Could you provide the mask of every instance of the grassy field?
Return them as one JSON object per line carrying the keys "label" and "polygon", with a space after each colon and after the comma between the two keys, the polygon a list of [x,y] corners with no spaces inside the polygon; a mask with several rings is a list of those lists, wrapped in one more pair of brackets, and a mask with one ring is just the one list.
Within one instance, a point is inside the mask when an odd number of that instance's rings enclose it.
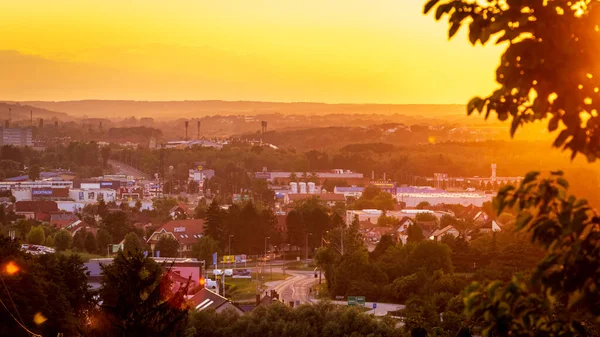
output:
{"label": "grassy field", "polygon": [[271,274],[267,272],[264,276],[264,280],[259,273],[259,280],[257,281],[257,276],[255,272],[252,275],[252,279],[246,278],[226,278],[225,282],[226,284],[226,293],[227,297],[236,302],[254,301],[257,290],[257,283],[258,281],[261,287],[261,293],[264,288],[264,283],[272,281],[284,280],[287,277],[280,273],[273,273],[271,278]]}
{"label": "grassy field", "polygon": [[85,252],[77,252],[69,250],[65,250],[67,251],[57,252],[60,254],[67,255],[71,255],[75,254],[79,255],[84,262],[88,262],[91,259],[101,258],[105,258],[107,256],[92,254]]}

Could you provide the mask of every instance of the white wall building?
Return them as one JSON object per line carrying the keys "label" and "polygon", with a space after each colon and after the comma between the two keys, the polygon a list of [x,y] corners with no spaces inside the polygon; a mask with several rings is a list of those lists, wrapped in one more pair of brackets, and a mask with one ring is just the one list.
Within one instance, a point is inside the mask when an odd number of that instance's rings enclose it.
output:
{"label": "white wall building", "polygon": [[94,203],[102,199],[107,202],[115,201],[117,198],[117,194],[115,190],[111,189],[85,189],[71,189],[69,192],[69,197],[74,200],[78,202],[89,203]]}

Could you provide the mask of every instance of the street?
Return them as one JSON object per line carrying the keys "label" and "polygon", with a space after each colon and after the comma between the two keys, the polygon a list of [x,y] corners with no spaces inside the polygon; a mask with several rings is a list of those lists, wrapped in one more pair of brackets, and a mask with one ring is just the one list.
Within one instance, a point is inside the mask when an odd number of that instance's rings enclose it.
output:
{"label": "street", "polygon": [[142,172],[131,166],[119,161],[109,159],[108,164],[112,167],[114,172],[117,174],[123,174],[129,176],[133,176],[135,180],[136,179],[142,179],[146,177],[146,175]]}

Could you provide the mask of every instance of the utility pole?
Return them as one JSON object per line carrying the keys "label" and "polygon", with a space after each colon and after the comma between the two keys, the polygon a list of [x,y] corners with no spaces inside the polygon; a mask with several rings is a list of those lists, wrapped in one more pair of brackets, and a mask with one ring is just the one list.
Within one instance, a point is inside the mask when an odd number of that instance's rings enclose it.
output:
{"label": "utility pole", "polygon": [[305,256],[305,260],[307,266],[308,264],[308,237],[312,235],[312,233],[307,233],[306,238],[306,243]]}

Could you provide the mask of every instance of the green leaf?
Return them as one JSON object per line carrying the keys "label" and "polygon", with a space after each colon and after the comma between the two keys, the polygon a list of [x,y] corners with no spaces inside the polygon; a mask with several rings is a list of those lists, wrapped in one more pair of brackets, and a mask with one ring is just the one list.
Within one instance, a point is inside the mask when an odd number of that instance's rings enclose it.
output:
{"label": "green leaf", "polygon": [[448,12],[449,12],[452,7],[452,4],[448,3],[438,6],[436,11],[435,18],[437,20],[439,20],[442,16],[444,14]]}
{"label": "green leaf", "polygon": [[440,1],[438,0],[430,0],[430,1],[426,3],[424,7],[424,12],[422,13],[426,14]]}
{"label": "green leaf", "polygon": [[489,40],[490,36],[490,30],[487,28],[483,28],[482,30],[481,28],[480,38],[481,44],[484,45]]}
{"label": "green leaf", "polygon": [[527,211],[522,211],[518,216],[515,222],[515,229],[519,230],[527,226],[528,223],[533,219],[533,215]]}
{"label": "green leaf", "polygon": [[567,180],[561,177],[557,179],[557,184],[558,184],[566,189],[567,188],[569,187],[569,184]]}
{"label": "green leaf", "polygon": [[469,39],[471,43],[471,44],[475,45],[477,41],[480,37],[480,22],[479,20],[475,20],[470,24],[469,29]]}
{"label": "green leaf", "polygon": [[511,125],[510,134],[511,138],[515,136],[514,135],[517,129],[520,125],[521,117],[518,115],[514,117]]}
{"label": "green leaf", "polygon": [[550,120],[548,125],[548,129],[550,132],[554,131],[558,128],[558,124],[560,120],[560,116],[557,114],[555,114]]}
{"label": "green leaf", "polygon": [[528,172],[525,176],[522,182],[522,185],[528,184],[536,179],[540,173],[541,172],[535,171],[531,171],[533,172]]}
{"label": "green leaf", "polygon": [[566,129],[561,131],[555,140],[553,144],[554,147],[558,147],[562,146],[569,136],[569,131]]}
{"label": "green leaf", "polygon": [[457,33],[461,26],[461,23],[458,23],[456,22],[452,24],[449,30],[449,39],[450,39]]}

